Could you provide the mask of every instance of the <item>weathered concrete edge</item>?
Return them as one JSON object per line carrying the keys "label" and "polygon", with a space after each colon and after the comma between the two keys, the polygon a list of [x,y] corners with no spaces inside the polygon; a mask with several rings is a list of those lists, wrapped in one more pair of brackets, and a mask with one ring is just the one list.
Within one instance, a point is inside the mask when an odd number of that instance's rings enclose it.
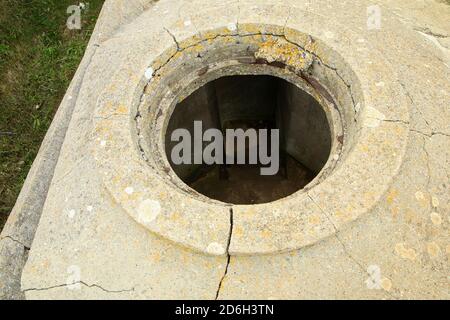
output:
{"label": "weathered concrete edge", "polygon": [[[53,176],[54,170],[58,161],[59,155],[73,112],[84,74],[96,49],[91,47],[87,49],[82,61],[78,69],[43,141],[36,158],[33,163],[17,201],[0,236],[0,284],[0,299],[23,299],[24,295],[20,292],[20,275],[27,258],[42,211]],[[8,245],[5,240],[10,239],[20,245],[13,251],[5,252],[4,248]],[[20,254],[24,259],[16,259]]]}
{"label": "weathered concrete edge", "polygon": [[[103,42],[113,35],[117,29],[135,15],[147,9],[145,5],[139,0],[133,0],[135,6],[122,6],[125,12],[121,12],[122,20],[113,19],[113,23],[107,16],[117,2],[107,0],[103,6],[93,33],[89,42],[82,60],[56,113],[48,131],[45,136],[38,153],[29,172],[15,205],[0,235],[0,300],[14,300],[25,299],[25,295],[21,290],[21,276],[23,268],[28,258],[28,253],[31,247],[57,163],[60,151],[76,105],[77,99],[85,73],[95,53],[100,41]],[[145,4],[154,2],[146,0]]]}

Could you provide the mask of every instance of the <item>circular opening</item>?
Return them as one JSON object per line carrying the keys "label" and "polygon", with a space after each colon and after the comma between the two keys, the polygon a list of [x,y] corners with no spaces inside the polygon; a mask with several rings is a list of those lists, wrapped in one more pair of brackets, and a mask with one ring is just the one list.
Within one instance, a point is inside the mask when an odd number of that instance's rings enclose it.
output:
{"label": "circular opening", "polygon": [[206,84],[177,104],[170,118],[165,136],[165,151],[171,167],[179,178],[194,190],[212,199],[234,204],[254,204],[271,202],[286,197],[302,189],[318,175],[327,162],[332,148],[331,130],[326,113],[318,101],[308,93],[287,81],[278,77],[263,75],[235,75],[222,77]]}

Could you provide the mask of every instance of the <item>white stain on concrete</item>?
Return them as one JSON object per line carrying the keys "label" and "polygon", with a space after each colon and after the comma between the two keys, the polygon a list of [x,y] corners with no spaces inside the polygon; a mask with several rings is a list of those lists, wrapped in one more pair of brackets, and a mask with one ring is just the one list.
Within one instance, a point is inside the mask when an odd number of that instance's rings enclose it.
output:
{"label": "white stain on concrete", "polygon": [[237,26],[236,23],[230,23],[227,25],[227,29],[230,31],[232,31],[232,32],[237,30]]}
{"label": "white stain on concrete", "polygon": [[127,193],[129,195],[133,194],[134,190],[132,187],[129,187],[125,188],[125,193]]}
{"label": "white stain on concrete", "polygon": [[139,219],[142,223],[147,224],[151,223],[152,222],[157,218],[161,211],[161,206],[159,202],[159,201],[152,200],[150,199],[146,199],[139,205],[138,212]]}
{"label": "white stain on concrete", "polygon": [[153,76],[154,71],[153,68],[149,67],[150,68],[147,68],[144,74],[144,75],[147,80],[151,80]]}
{"label": "white stain on concrete", "polygon": [[88,212],[92,212],[93,210],[93,206],[90,205],[86,207],[86,208]]}
{"label": "white stain on concrete", "polygon": [[188,27],[191,26],[192,22],[189,20],[185,21],[184,22],[184,26]]}
{"label": "white stain on concrete", "polygon": [[68,211],[68,216],[70,219],[74,218],[74,217],[76,213],[77,212],[73,209],[72,209]]}

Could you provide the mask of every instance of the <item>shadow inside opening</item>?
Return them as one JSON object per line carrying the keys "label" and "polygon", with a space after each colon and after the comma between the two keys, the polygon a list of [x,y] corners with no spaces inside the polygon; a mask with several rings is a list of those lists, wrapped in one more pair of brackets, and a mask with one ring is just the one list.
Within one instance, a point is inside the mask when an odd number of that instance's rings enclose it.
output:
{"label": "shadow inside opening", "polygon": [[[169,121],[165,137],[165,148],[167,157],[172,168],[179,178],[193,189],[209,198],[232,204],[255,204],[271,202],[288,196],[302,189],[317,176],[328,160],[331,149],[331,132],[325,112],[320,104],[309,94],[283,79],[277,77],[261,75],[251,76],[236,75],[223,77],[208,83],[194,92],[176,106]],[[279,169],[275,175],[261,175],[261,168],[267,166],[260,163],[259,158],[257,164],[248,164],[248,152],[251,147],[247,140],[245,145],[246,155],[246,164],[215,164],[211,165],[190,163],[176,164],[172,160],[172,150],[180,142],[172,140],[172,133],[177,129],[185,129],[195,137],[194,121],[201,121],[203,131],[213,128],[218,129],[226,136],[227,129],[259,130],[267,129],[269,133],[269,155],[270,153],[270,129],[279,129]],[[203,149],[211,142],[202,142]],[[194,146],[189,157],[194,158]],[[224,154],[227,154],[225,143],[223,143]],[[258,141],[255,149],[259,150],[260,146]],[[237,157],[228,153],[228,156]]]}

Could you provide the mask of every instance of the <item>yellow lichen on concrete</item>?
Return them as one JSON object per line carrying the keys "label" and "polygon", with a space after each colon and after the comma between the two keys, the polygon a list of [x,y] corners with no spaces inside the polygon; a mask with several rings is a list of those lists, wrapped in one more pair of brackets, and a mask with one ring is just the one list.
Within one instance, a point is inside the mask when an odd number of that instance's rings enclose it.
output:
{"label": "yellow lichen on concrete", "polygon": [[383,278],[381,281],[381,287],[386,291],[390,291],[392,287],[392,282],[391,280],[387,278]]}
{"label": "yellow lichen on concrete", "polygon": [[397,245],[396,243],[395,250],[396,252],[401,258],[406,259],[413,261],[416,259],[417,255],[416,251],[415,250],[411,248],[407,248],[404,243],[398,243]]}
{"label": "yellow lichen on concrete", "polygon": [[260,44],[259,50],[255,53],[255,57],[259,59],[263,59],[270,63],[280,62],[289,66],[293,68],[297,72],[303,71],[307,71],[313,63],[313,59],[312,55],[285,40],[278,38],[270,38],[270,39]]}
{"label": "yellow lichen on concrete", "polygon": [[439,255],[441,251],[439,245],[434,242],[429,242],[427,245],[427,251],[431,259],[432,258],[437,258]]}
{"label": "yellow lichen on concrete", "polygon": [[392,189],[389,193],[387,197],[387,201],[389,205],[393,204],[393,203],[395,199],[398,195],[398,191],[396,189]]}
{"label": "yellow lichen on concrete", "polygon": [[442,221],[442,219],[439,213],[435,212],[433,212],[430,214],[430,218],[433,224],[436,225],[441,225]]}

